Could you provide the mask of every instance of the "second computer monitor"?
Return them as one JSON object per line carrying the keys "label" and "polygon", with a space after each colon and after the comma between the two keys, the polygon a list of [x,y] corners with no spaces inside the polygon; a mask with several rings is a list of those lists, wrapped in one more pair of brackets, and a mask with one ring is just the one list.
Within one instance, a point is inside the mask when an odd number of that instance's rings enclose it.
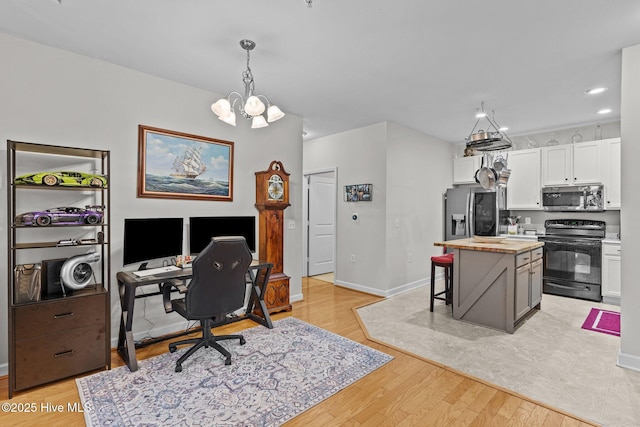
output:
{"label": "second computer monitor", "polygon": [[251,252],[256,252],[255,216],[226,216],[224,217],[189,217],[189,243],[190,253],[193,255],[200,253],[210,242],[212,237],[221,236],[244,236]]}

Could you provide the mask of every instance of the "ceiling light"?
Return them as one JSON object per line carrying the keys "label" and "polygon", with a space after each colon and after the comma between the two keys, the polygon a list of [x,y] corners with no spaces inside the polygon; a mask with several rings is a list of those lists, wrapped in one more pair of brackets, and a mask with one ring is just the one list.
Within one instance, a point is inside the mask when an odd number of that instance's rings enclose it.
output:
{"label": "ceiling light", "polygon": [[613,111],[609,108],[604,108],[606,109],[602,109],[596,112],[599,114],[607,114],[612,112]]}
{"label": "ceiling light", "polygon": [[[268,126],[268,122],[270,123],[280,119],[285,115],[276,105],[272,105],[265,95],[254,95],[254,79],[249,65],[250,59],[250,51],[254,49],[256,45],[253,41],[246,39],[240,40],[240,46],[247,51],[247,68],[242,74],[245,91],[244,95],[234,91],[229,93],[228,97],[217,100],[211,107],[212,111],[217,115],[219,119],[231,125],[235,126],[235,120],[236,116],[234,110],[237,104],[240,114],[247,119],[252,119],[252,128],[259,128]],[[267,115],[266,120],[263,114],[267,110]]]}
{"label": "ceiling light", "polygon": [[589,95],[594,95],[602,93],[606,91],[608,89],[605,87],[596,87],[598,88],[593,88],[586,91],[584,92]]}
{"label": "ceiling light", "polygon": [[510,128],[506,127],[502,126],[504,127],[500,127],[498,130],[502,132],[503,132],[509,129]]}

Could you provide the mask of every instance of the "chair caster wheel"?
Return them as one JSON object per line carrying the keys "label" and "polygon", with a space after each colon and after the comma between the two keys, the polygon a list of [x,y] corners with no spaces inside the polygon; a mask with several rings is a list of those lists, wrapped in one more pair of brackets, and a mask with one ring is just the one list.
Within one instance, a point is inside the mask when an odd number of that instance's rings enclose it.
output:
{"label": "chair caster wheel", "polygon": [[244,345],[246,344],[246,340],[244,338],[240,338],[240,345]]}
{"label": "chair caster wheel", "polygon": [[182,372],[182,366],[180,365],[176,365],[175,370],[175,372]]}
{"label": "chair caster wheel", "polygon": [[173,346],[169,346],[169,350],[172,354],[173,353],[177,350],[177,347]]}
{"label": "chair caster wheel", "polygon": [[231,359],[226,359],[225,361],[225,365],[231,365]]}

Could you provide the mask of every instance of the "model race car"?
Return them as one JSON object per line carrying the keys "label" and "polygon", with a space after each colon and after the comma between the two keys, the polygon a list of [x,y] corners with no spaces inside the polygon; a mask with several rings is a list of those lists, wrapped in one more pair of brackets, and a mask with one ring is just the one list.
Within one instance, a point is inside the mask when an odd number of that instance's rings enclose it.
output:
{"label": "model race car", "polygon": [[19,184],[33,185],[60,186],[91,187],[107,187],[107,178],[101,175],[81,172],[69,171],[61,171],[57,172],[45,172],[23,175],[15,178],[14,183]]}
{"label": "model race car", "polygon": [[15,219],[15,224],[29,226],[35,225],[39,226],[58,225],[73,225],[77,224],[90,225],[95,225],[101,223],[103,219],[103,206],[87,206],[86,209],[74,207],[63,207],[53,208],[37,212],[29,212],[18,215]]}

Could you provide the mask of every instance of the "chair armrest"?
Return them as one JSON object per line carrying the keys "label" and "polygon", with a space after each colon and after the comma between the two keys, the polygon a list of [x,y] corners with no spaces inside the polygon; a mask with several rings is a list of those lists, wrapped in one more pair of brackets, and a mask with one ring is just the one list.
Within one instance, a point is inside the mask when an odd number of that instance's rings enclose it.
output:
{"label": "chair armrest", "polygon": [[187,286],[185,286],[184,282],[169,281],[163,283],[162,286],[163,305],[166,313],[170,313],[174,311],[172,305],[170,295],[174,286],[179,292],[183,294],[187,292]]}

